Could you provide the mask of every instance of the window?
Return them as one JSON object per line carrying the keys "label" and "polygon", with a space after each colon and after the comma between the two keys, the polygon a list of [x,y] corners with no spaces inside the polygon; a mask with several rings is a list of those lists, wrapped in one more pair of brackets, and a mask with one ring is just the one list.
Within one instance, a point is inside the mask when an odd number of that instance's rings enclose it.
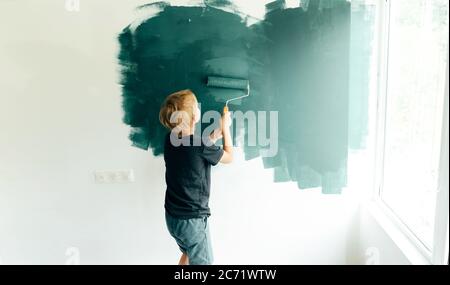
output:
{"label": "window", "polygon": [[388,1],[387,44],[385,87],[383,157],[379,198],[394,214],[430,255],[433,251],[435,238],[436,204],[438,195],[440,166],[444,121],[447,74],[448,54],[449,0],[396,0]]}

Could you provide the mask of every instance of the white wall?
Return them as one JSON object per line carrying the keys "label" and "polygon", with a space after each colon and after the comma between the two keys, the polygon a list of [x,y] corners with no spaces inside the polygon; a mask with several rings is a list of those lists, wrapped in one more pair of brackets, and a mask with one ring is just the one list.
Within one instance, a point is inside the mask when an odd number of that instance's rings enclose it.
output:
{"label": "white wall", "polygon": [[[127,139],[128,129],[121,121],[122,115],[116,58],[118,49],[116,37],[119,31],[133,19],[133,8],[147,1],[113,1],[109,0],[81,1],[81,10],[77,12],[66,12],[63,0],[27,1],[0,1],[0,131],[0,261],[4,264],[63,264],[68,260],[67,249],[73,247],[79,248],[81,264],[175,264],[179,257],[178,248],[167,232],[164,219],[164,167],[162,158],[132,147]],[[213,181],[210,205],[212,210],[210,224],[216,264],[346,264],[359,254],[357,203],[353,189],[349,189],[339,196],[325,196],[315,190],[301,191],[292,183],[272,184],[272,171],[263,169],[260,159],[245,161],[238,154],[236,162],[230,166],[219,166],[213,169]],[[130,184],[95,184],[91,175],[94,170],[134,169],[136,181]]]}

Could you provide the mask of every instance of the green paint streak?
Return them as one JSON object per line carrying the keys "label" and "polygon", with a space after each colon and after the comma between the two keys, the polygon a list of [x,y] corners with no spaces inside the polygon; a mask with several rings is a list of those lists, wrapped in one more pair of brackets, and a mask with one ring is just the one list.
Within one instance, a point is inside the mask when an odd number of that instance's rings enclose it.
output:
{"label": "green paint streak", "polygon": [[370,72],[372,56],[372,51],[374,40],[375,6],[365,6],[353,10],[351,18],[350,75],[349,124],[349,147],[353,149],[360,149],[365,147],[365,142],[364,140],[368,133],[368,100],[370,93]]}
{"label": "green paint streak", "polygon": [[[241,78],[248,78],[251,86],[250,96],[234,104],[231,109],[258,111],[279,111],[279,151],[277,157],[263,158],[264,168],[274,168],[274,182],[296,181],[300,189],[322,187],[322,193],[339,193],[346,184],[347,162],[349,137],[358,144],[364,135],[365,121],[357,121],[356,117],[367,112],[368,77],[357,77],[358,72],[367,68],[367,53],[363,54],[363,59],[350,57],[350,51],[356,49],[366,30],[357,28],[351,21],[351,6],[346,0],[311,0],[303,6],[293,9],[284,9],[284,1],[277,1],[266,6],[267,12],[264,20],[249,27],[238,15],[214,8],[210,5],[222,6],[233,5],[227,1],[207,1],[209,7],[173,7],[159,4],[161,11],[141,24],[133,31],[127,26],[119,36],[120,48],[119,59],[122,69],[124,123],[132,127],[130,138],[134,146],[152,150],[154,155],[163,153],[163,138],[166,131],[158,122],[159,106],[168,94],[181,89],[190,88],[202,104],[202,112],[210,110],[221,110],[225,99],[242,95],[243,90],[226,90],[206,87],[206,78],[211,75]],[[245,158],[252,159],[260,156],[260,147],[244,146]],[[359,67],[358,71],[351,72],[350,63]],[[358,80],[359,85],[351,88],[354,80]],[[247,135],[246,128],[236,130]],[[356,37],[350,37],[354,29]],[[349,104],[356,109],[350,111]],[[356,103],[350,104],[349,97]],[[351,131],[349,135],[349,116]]]}
{"label": "green paint streak", "polygon": [[167,6],[158,15],[149,19],[140,25],[133,33],[129,27],[125,28],[119,37],[121,48],[119,59],[122,67],[123,107],[125,114],[123,121],[135,129],[130,137],[134,145],[146,149],[150,147],[156,156],[163,152],[163,137],[166,131],[159,123],[158,114],[160,106],[166,96],[171,93],[186,88],[193,90],[202,106],[202,111],[213,110],[220,110],[224,107],[222,101],[216,98],[241,96],[242,91],[226,90],[215,90],[206,87],[206,80],[208,75],[227,75],[231,77],[241,77],[246,78],[248,74],[248,62],[252,61],[248,54],[247,39],[252,38],[252,32],[241,20],[239,16],[215,8],[187,7],[175,7]]}
{"label": "green paint streak", "polygon": [[348,145],[348,115],[350,19],[350,4],[345,1],[334,1],[332,6],[323,5],[318,1],[310,1],[307,11],[301,8],[278,10],[274,10],[265,15],[265,34],[272,42],[269,50],[271,60],[270,71],[273,84],[274,96],[269,108],[279,111],[279,147],[285,151],[279,152],[278,157],[265,159],[266,167],[275,167],[275,181],[297,181],[298,187],[302,189],[322,187],[323,193],[338,193],[345,186]]}

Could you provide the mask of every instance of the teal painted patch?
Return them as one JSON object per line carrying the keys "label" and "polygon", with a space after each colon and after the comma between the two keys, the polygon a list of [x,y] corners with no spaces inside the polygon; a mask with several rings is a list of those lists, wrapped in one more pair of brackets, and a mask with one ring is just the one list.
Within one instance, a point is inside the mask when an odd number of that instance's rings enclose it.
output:
{"label": "teal painted patch", "polygon": [[[233,1],[206,1],[207,7],[174,7],[165,3],[158,6],[160,11],[140,24],[134,29],[130,26],[125,28],[119,36],[123,112],[123,122],[132,127],[130,138],[134,146],[144,149],[151,149],[156,156],[163,153],[163,138],[166,131],[159,123],[158,114],[161,103],[168,94],[183,89],[191,89],[197,96],[203,112],[222,109],[224,100],[243,95],[244,90],[230,90],[206,87],[207,77],[212,75],[248,79],[250,83],[250,96],[232,103],[231,109],[243,111],[278,111],[279,152],[275,157],[263,159],[264,168],[274,168],[274,182],[296,181],[300,189],[322,187],[322,193],[339,193],[347,182],[347,159],[349,147],[360,148],[366,132],[368,94],[372,19],[368,18],[364,7],[352,13],[351,4],[345,0],[309,0],[299,7],[286,9],[283,1],[276,1],[266,6],[266,14],[263,20],[250,26],[238,13],[232,13],[214,7],[230,7]],[[261,147],[244,145],[245,160],[252,159],[260,156]],[[248,135],[245,125],[236,132]]]}

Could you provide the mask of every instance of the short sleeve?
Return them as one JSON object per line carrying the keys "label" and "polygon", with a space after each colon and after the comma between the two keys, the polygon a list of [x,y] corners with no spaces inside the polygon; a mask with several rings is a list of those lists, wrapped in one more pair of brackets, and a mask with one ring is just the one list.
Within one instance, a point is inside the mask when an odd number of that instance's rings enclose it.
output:
{"label": "short sleeve", "polygon": [[200,154],[206,161],[212,165],[216,165],[219,162],[223,155],[224,150],[220,147],[213,144],[209,145],[211,146],[205,145],[203,143],[202,147],[201,154]]}

